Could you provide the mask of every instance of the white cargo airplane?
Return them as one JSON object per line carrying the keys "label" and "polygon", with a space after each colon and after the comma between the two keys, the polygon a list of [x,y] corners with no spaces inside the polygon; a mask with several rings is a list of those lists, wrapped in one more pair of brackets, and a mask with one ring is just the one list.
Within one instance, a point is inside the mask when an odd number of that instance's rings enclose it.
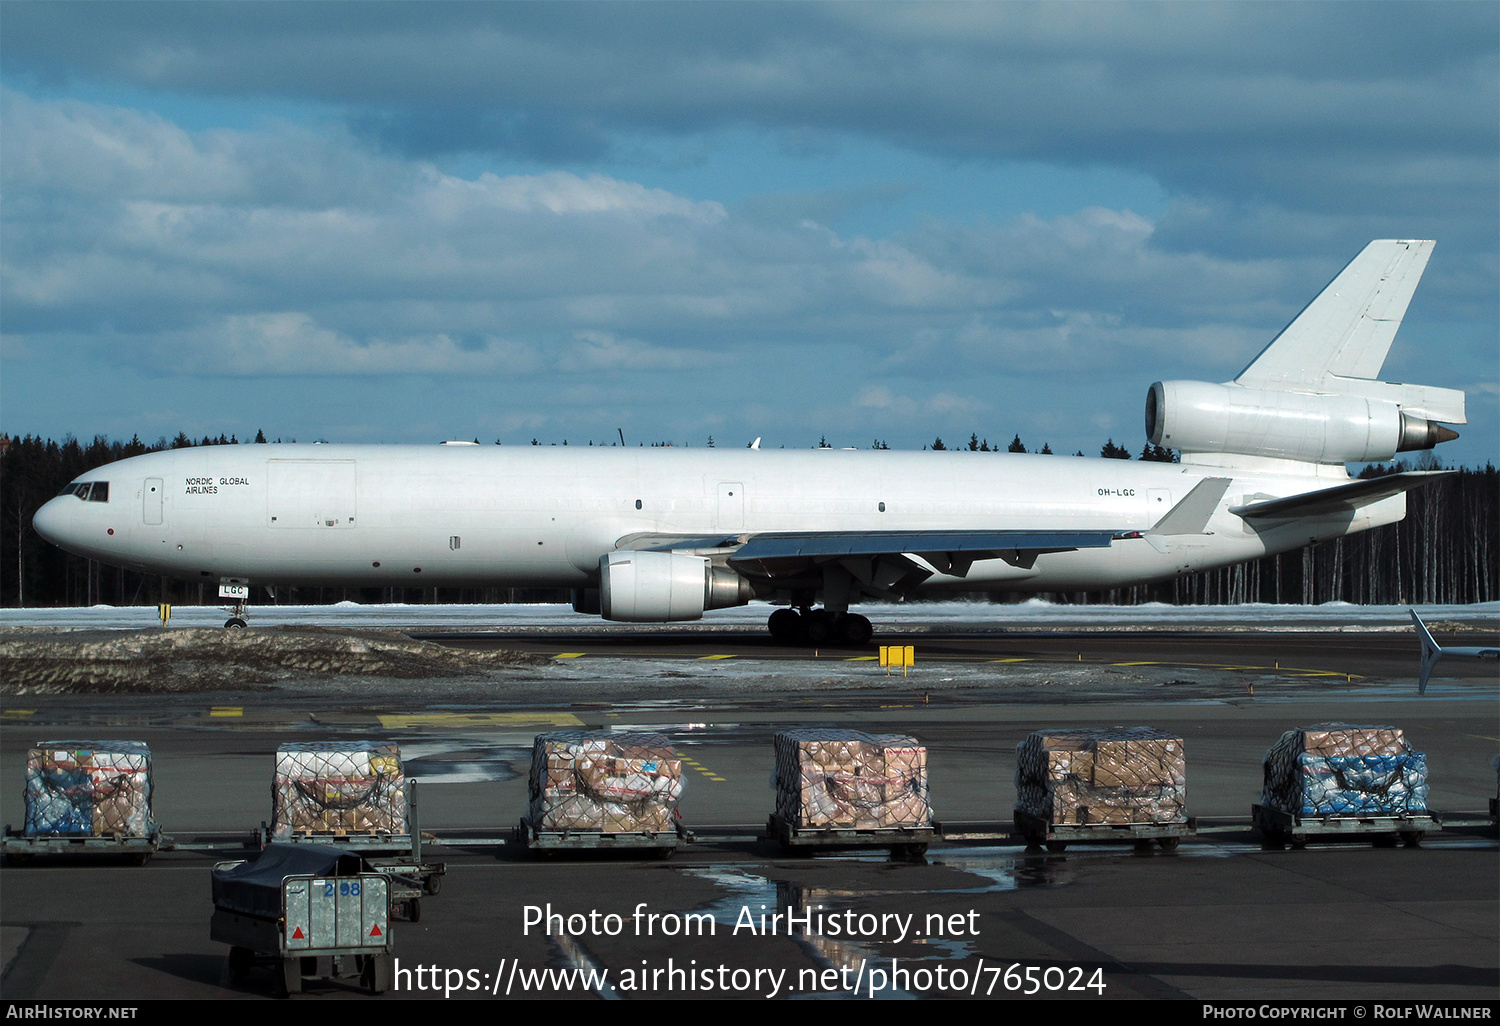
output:
{"label": "white cargo airplane", "polygon": [[214,583],[239,606],[226,626],[243,627],[246,586],[533,586],[574,588],[575,609],[630,623],[685,621],[759,597],[783,604],[767,625],[776,638],[863,643],[872,636],[870,620],[848,610],[853,602],[935,592],[1096,590],[1159,580],[1252,559],[1396,522],[1405,516],[1405,491],[1432,479],[1422,472],[1351,481],[1344,463],[1384,460],[1458,436],[1436,422],[1465,423],[1462,391],[1376,380],[1434,243],[1387,240],[1371,242],[1236,379],[1228,383],[1160,381],[1148,390],[1145,420],[1150,442],[1181,451],[1180,464],[1036,455],[828,450],[795,451],[592,447],[249,445],[188,448],[127,459],[83,474],[34,516],[38,534],[72,553],[144,572]]}

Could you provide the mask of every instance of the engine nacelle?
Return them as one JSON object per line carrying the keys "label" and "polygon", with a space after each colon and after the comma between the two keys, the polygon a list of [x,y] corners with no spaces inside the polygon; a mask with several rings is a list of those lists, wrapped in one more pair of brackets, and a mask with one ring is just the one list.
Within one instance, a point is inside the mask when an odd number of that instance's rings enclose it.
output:
{"label": "engine nacelle", "polygon": [[1429,420],[1407,413],[1394,402],[1348,395],[1313,394],[1191,381],[1171,381],[1152,384],[1146,403],[1146,433],[1152,444],[1191,453],[1230,453],[1322,463],[1375,462],[1391,459],[1397,452],[1429,448],[1458,434]]}
{"label": "engine nacelle", "polygon": [[713,566],[708,558],[689,554],[648,551],[613,551],[600,559],[600,612],[605,619],[626,622],[668,622],[700,619],[705,609],[722,608],[746,604],[754,594],[749,582],[731,570]]}

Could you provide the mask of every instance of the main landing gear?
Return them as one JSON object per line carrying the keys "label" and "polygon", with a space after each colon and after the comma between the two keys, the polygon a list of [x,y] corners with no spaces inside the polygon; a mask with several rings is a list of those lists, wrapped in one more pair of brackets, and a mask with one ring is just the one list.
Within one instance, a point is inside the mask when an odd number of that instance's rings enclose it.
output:
{"label": "main landing gear", "polygon": [[774,639],[785,643],[838,644],[858,646],[868,643],[873,635],[873,626],[867,618],[858,614],[833,612],[826,609],[805,609],[784,608],[772,613],[768,621],[768,629]]}
{"label": "main landing gear", "polygon": [[248,626],[245,603],[241,601],[229,610],[232,614],[223,626],[227,629],[236,630],[245,630]]}

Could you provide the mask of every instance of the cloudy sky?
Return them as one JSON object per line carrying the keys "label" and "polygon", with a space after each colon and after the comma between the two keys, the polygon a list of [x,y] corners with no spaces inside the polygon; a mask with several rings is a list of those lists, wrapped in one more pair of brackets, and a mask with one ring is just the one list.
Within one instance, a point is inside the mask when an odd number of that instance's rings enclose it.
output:
{"label": "cloudy sky", "polygon": [[1469,465],[1500,458],[1500,84],[1500,7],[1477,3],[902,4],[63,3],[10,1],[0,13],[0,217],[0,431],[58,436],[267,435],[305,441],[611,441],[783,446],[921,447],[937,436],[1095,453],[1108,436],[1138,451],[1146,387],[1161,378],[1230,379],[1372,238],[1434,238],[1439,242],[1383,376],[1467,390],[1471,425],[1441,454]]}

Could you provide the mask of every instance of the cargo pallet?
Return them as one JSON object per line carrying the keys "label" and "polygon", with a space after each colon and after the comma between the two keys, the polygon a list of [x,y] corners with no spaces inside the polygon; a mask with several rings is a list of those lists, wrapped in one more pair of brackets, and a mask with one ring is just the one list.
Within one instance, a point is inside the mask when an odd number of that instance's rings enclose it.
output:
{"label": "cargo pallet", "polygon": [[1252,806],[1252,823],[1261,833],[1267,844],[1278,847],[1288,844],[1300,849],[1311,839],[1369,839],[1378,846],[1392,844],[1398,840],[1408,846],[1418,846],[1426,833],[1442,830],[1441,822],[1435,817],[1426,813],[1416,814],[1303,816],[1256,804]]}
{"label": "cargo pallet", "polygon": [[1053,824],[1046,819],[1017,809],[1013,813],[1014,831],[1031,846],[1043,846],[1049,851],[1062,853],[1070,843],[1130,843],[1141,849],[1156,845],[1165,850],[1174,850],[1183,837],[1193,836],[1197,831],[1196,817],[1189,817],[1182,821],[1167,823],[1093,824]]}
{"label": "cargo pallet", "polygon": [[[302,991],[304,979],[356,978],[373,993],[382,994],[391,987],[393,936],[386,913],[390,901],[386,876],[374,873],[341,876],[290,876],[283,878],[280,918],[258,916],[216,904],[210,926],[211,940],[230,944],[229,971],[232,982],[242,983],[255,965],[269,965],[276,973],[277,995],[285,996]],[[236,866],[238,861],[216,864],[215,871]]]}
{"label": "cargo pallet", "polygon": [[535,852],[546,853],[569,850],[645,850],[662,859],[670,859],[680,844],[692,841],[692,835],[679,824],[669,831],[607,832],[592,830],[540,830],[528,819],[524,817],[519,820],[513,835],[515,842]]}
{"label": "cargo pallet", "polygon": [[773,813],[768,820],[766,831],[768,839],[777,842],[787,851],[805,850],[817,847],[844,848],[867,847],[888,847],[894,857],[917,857],[926,853],[929,843],[939,838],[936,827],[906,827],[896,826],[873,828],[831,827],[812,827],[798,826]]}
{"label": "cargo pallet", "polygon": [[168,840],[157,825],[148,835],[93,835],[27,834],[15,831],[7,824],[0,842],[0,850],[9,865],[22,865],[38,855],[123,855],[143,866]]}

